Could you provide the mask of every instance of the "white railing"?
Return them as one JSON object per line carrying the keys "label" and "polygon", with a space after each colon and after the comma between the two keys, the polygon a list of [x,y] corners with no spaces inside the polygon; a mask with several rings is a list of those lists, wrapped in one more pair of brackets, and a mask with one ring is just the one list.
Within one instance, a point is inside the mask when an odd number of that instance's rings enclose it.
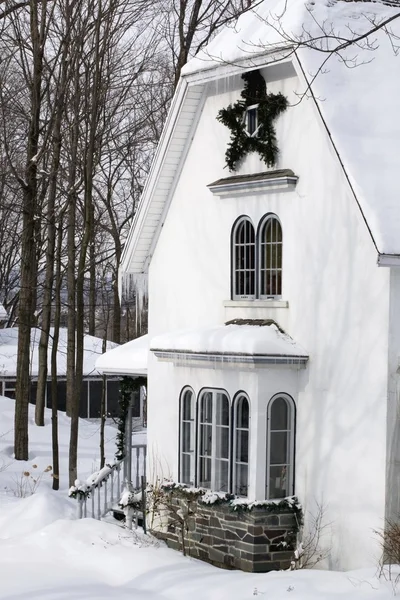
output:
{"label": "white railing", "polygon": [[142,477],[146,481],[145,477],[146,471],[146,445],[133,445],[131,455],[111,465],[107,465],[98,472],[94,473],[87,479],[85,485],[78,482],[70,491],[70,495],[73,495],[78,500],[78,511],[77,518],[82,518],[91,517],[99,520],[103,517],[112,509],[118,510],[118,503],[125,488],[139,490],[142,486]]}

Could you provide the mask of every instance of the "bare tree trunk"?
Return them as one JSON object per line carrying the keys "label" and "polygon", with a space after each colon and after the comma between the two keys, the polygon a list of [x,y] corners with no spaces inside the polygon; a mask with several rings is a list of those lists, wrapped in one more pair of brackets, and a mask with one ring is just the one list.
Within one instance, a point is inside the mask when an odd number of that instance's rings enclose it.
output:
{"label": "bare tree trunk", "polygon": [[52,409],[52,442],[53,490],[58,490],[60,482],[59,459],[58,428],[58,397],[57,358],[57,353],[59,337],[59,333],[61,310],[61,285],[62,281],[61,270],[62,224],[60,224],[58,231],[58,240],[56,258],[56,271],[55,278],[56,282],[55,289],[55,303],[54,330],[51,357],[51,387]]}
{"label": "bare tree trunk", "polygon": [[38,0],[31,0],[29,8],[30,16],[30,28],[33,58],[33,66],[30,91],[30,100],[31,104],[25,175],[26,180],[24,188],[23,201],[23,228],[21,244],[21,279],[18,318],[18,343],[16,385],[15,436],[14,446],[15,458],[19,460],[28,460],[28,411],[30,384],[30,338],[35,298],[33,292],[36,286],[37,273],[35,271],[36,258],[35,235],[35,221],[37,205],[37,162],[39,141],[41,94],[43,59],[43,42],[46,1],[42,1],[42,17],[39,23]]}
{"label": "bare tree trunk", "polygon": [[57,183],[61,152],[62,139],[61,135],[62,119],[64,112],[63,100],[67,81],[67,68],[68,36],[64,43],[63,57],[61,67],[61,79],[56,101],[56,111],[53,138],[53,155],[47,204],[47,235],[46,268],[44,286],[41,331],[38,354],[39,366],[35,414],[35,423],[39,426],[44,426],[44,414],[48,367],[48,348],[52,308],[52,301],[54,266],[54,260],[56,228],[56,218],[55,214],[56,208]]}

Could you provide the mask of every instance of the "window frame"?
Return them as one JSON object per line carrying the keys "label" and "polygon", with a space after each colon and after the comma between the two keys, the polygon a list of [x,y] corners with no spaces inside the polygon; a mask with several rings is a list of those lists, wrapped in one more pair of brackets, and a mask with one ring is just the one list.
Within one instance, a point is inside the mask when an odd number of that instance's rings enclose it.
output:
{"label": "window frame", "polygon": [[[259,103],[257,103],[247,107],[243,116],[244,131],[247,136],[251,138],[257,137],[261,126],[259,122]],[[255,127],[253,132],[250,132],[249,123],[249,113],[254,111],[255,117]]]}
{"label": "window frame", "polygon": [[[288,458],[286,464],[282,466],[289,466],[287,480],[288,480],[285,497],[293,496],[295,487],[295,452],[296,430],[296,405],[293,398],[288,393],[278,393],[271,397],[268,403],[267,410],[266,435],[266,448],[265,483],[265,499],[272,500],[281,499],[271,497],[269,492],[270,470],[271,466],[270,461],[271,449],[271,432],[285,432],[289,433],[287,445],[287,454]],[[288,407],[289,413],[288,417],[289,429],[283,430],[271,430],[271,409],[275,401],[282,397],[286,402]],[[282,465],[271,465],[274,466],[280,466]]]}
{"label": "window frame", "polygon": [[[268,299],[282,299],[283,260],[283,231],[281,221],[275,213],[268,213],[260,219],[257,231],[256,246],[257,251],[256,270],[256,282],[257,280],[256,295],[257,299],[263,300]],[[280,273],[280,280],[279,293],[263,294],[261,290],[262,279],[263,279],[262,273],[265,269],[266,274],[265,277],[268,277],[267,273],[270,272]],[[263,246],[268,244],[273,245],[276,247],[279,246],[279,254],[280,260],[278,266],[273,268],[272,266],[262,269],[262,254]],[[267,242],[263,241],[264,235],[263,235],[269,223],[270,222],[275,222],[279,225],[280,235],[280,241]],[[271,276],[270,279],[272,281]]]}
{"label": "window frame", "polygon": [[[232,443],[232,493],[240,497],[248,497],[250,456],[250,442],[251,420],[251,405],[249,397],[247,393],[243,391],[239,391],[234,396],[232,404],[233,411],[232,426],[232,434],[233,438]],[[247,463],[237,460],[237,434],[238,428],[237,424],[238,420],[238,407],[240,399],[245,399],[248,405],[248,428],[240,428],[241,431],[247,431]],[[245,495],[237,493],[237,475],[236,468],[238,464],[247,466],[247,492]]]}
{"label": "window frame", "polygon": [[[232,418],[231,411],[232,405],[230,397],[228,393],[225,389],[207,387],[200,390],[197,401],[197,437],[196,460],[196,485],[216,492],[220,491],[229,493],[231,489],[232,483],[231,464],[232,466],[232,435],[231,437]],[[207,392],[212,394],[211,401],[212,402],[211,409],[212,413],[211,426],[211,452],[210,456],[201,454],[202,426],[206,424],[201,421],[202,401]],[[217,394],[224,394],[228,403],[228,408],[227,412],[228,418],[228,425],[217,424],[217,413],[218,409],[216,399]],[[218,440],[217,435],[217,427],[220,431],[223,428],[228,430],[228,458],[217,457]],[[227,463],[227,474],[228,478],[227,485],[227,489],[221,490],[217,484],[217,476],[221,476],[217,471],[216,465],[217,461]],[[200,479],[201,468],[200,463],[203,458],[211,458],[211,463],[210,486],[206,485]]]}
{"label": "window frame", "polygon": [[[178,466],[179,482],[189,485],[195,486],[196,482],[196,441],[197,419],[197,415],[196,396],[193,389],[189,386],[185,386],[181,391],[179,399],[179,461]],[[191,411],[192,419],[187,420],[183,420],[183,402],[186,394],[190,392],[192,396],[191,401]],[[190,451],[183,451],[183,422],[187,423],[191,423],[190,434]],[[190,456],[189,476],[191,481],[184,481],[183,472],[183,454]]]}
{"label": "window frame", "polygon": [[[239,299],[252,300],[256,299],[257,289],[257,232],[251,219],[246,215],[242,215],[234,222],[231,233],[231,288],[231,295],[233,299]],[[241,294],[236,292],[238,285],[238,273],[242,271],[237,267],[238,249],[241,245],[237,239],[238,232],[241,225],[246,222],[252,227],[254,243],[253,244],[244,242],[244,246],[253,245],[253,262],[254,268],[244,268],[243,273],[249,273],[253,272],[253,293],[245,293]]]}

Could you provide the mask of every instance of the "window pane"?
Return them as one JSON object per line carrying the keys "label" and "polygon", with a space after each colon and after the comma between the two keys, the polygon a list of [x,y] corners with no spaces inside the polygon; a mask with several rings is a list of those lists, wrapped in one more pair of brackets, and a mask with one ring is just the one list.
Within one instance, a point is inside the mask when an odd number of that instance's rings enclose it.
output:
{"label": "window pane", "polygon": [[200,430],[200,455],[211,456],[212,450],[212,425],[201,425]]}
{"label": "window pane", "polygon": [[217,404],[216,407],[217,411],[216,418],[216,425],[229,425],[229,401],[226,395],[222,393],[216,393],[216,400]]}
{"label": "window pane", "polygon": [[229,459],[229,427],[217,427],[216,434],[217,435],[216,442],[216,458],[224,458]]}
{"label": "window pane", "polygon": [[260,295],[275,296],[281,295],[282,267],[282,229],[277,217],[270,216],[267,220],[262,230],[260,238]]}
{"label": "window pane", "polygon": [[187,484],[191,483],[190,478],[191,456],[188,454],[182,454],[182,469],[181,482]]}
{"label": "window pane", "polygon": [[288,459],[288,432],[270,432],[270,465],[282,464],[286,464]]}
{"label": "window pane", "polygon": [[287,466],[277,466],[270,468],[269,491],[269,498],[271,499],[282,498],[289,495],[288,485],[287,470]]}
{"label": "window pane", "polygon": [[193,393],[189,390],[187,391],[186,391],[183,397],[182,415],[182,419],[185,420],[190,420],[193,418],[192,415]]}
{"label": "window pane", "polygon": [[216,491],[221,491],[225,492],[229,491],[229,476],[228,478],[229,470],[229,461],[217,460],[215,462],[215,467],[216,471],[215,475]]}
{"label": "window pane", "polygon": [[271,425],[270,424],[271,430],[285,430],[289,428],[288,423],[288,404],[284,398],[276,398],[273,402],[270,413]]}
{"label": "window pane", "polygon": [[248,463],[248,444],[249,432],[246,430],[237,430],[236,435],[236,461]]}
{"label": "window pane", "polygon": [[234,494],[241,496],[247,496],[248,490],[248,465],[237,464],[235,474],[235,485]]}
{"label": "window pane", "polygon": [[191,432],[192,426],[190,422],[183,422],[182,425],[182,451],[185,452],[189,452],[192,450],[191,445]]}
{"label": "window pane", "polygon": [[242,428],[249,428],[249,406],[248,402],[246,398],[242,396],[237,401],[237,427]]}
{"label": "window pane", "polygon": [[204,423],[211,423],[212,421],[212,396],[211,392],[207,392],[203,394],[201,401],[201,408],[200,421]]}
{"label": "window pane", "polygon": [[200,458],[199,463],[199,487],[211,488],[211,458]]}

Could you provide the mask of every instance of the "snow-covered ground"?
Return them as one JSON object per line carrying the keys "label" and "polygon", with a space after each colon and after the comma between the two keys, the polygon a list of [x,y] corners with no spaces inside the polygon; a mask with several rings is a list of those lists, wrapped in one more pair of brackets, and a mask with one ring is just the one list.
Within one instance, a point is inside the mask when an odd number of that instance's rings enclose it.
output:
{"label": "snow-covered ground", "polygon": [[[347,573],[319,571],[276,572],[268,574],[248,574],[235,571],[224,571],[193,559],[187,558],[137,531],[129,532],[120,523],[90,520],[75,520],[76,503],[67,497],[67,475],[69,420],[63,413],[59,414],[60,430],[61,488],[59,492],[51,491],[51,470],[45,471],[51,464],[51,445],[50,414],[46,412],[46,425],[43,429],[33,425],[33,406],[31,410],[30,443],[31,457],[27,463],[15,462],[12,457],[13,421],[14,401],[0,396],[0,600],[84,600],[121,599],[146,600],[244,600],[259,596],[272,600],[287,598],[295,600],[380,600],[392,598],[393,586],[383,578],[378,579],[374,570],[364,570]],[[99,424],[81,421],[80,428],[79,475],[81,480],[98,468],[99,444]],[[23,480],[30,480],[31,474],[34,478],[43,473],[35,493],[24,498],[18,497]],[[113,458],[116,429],[111,427],[106,430],[108,460]]]}

